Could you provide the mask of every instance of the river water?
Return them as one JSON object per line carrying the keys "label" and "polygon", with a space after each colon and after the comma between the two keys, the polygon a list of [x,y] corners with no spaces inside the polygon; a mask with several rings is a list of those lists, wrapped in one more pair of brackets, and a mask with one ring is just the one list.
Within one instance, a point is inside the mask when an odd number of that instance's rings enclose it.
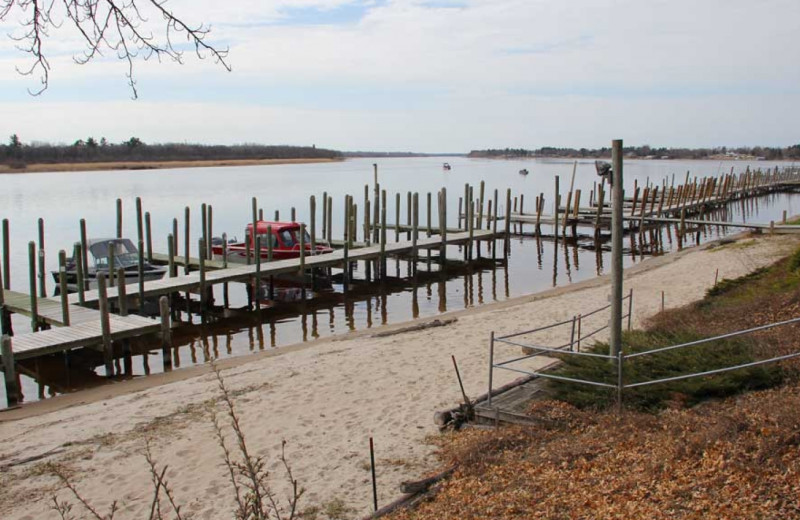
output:
{"label": "river water", "polygon": [[[448,188],[448,227],[457,226],[456,208],[466,182],[476,187],[485,180],[487,200],[496,188],[500,193],[500,213],[504,212],[505,189],[511,188],[514,197],[524,194],[526,212],[532,211],[535,196],[545,193],[545,213],[551,213],[555,179],[559,175],[562,195],[566,195],[573,169],[572,159],[489,160],[460,157],[353,159],[335,163],[98,172],[11,174],[0,176],[0,219],[9,218],[11,233],[11,288],[28,292],[27,241],[37,240],[37,219],[45,219],[46,271],[56,269],[58,249],[70,250],[79,237],[79,219],[86,218],[89,237],[108,237],[116,234],[115,203],[118,198],[124,202],[123,236],[136,237],[135,198],[141,197],[145,211],[151,212],[154,251],[165,252],[173,218],[178,218],[182,235],[184,207],[191,209],[191,242],[195,248],[200,235],[200,204],[212,204],[214,233],[242,237],[245,224],[251,220],[251,198],[255,196],[267,219],[279,210],[282,220],[289,220],[290,209],[295,206],[298,220],[308,222],[310,195],[316,195],[319,227],[323,192],[334,198],[333,237],[341,238],[343,197],[350,193],[361,207],[365,185],[369,184],[372,197],[373,163],[377,163],[381,188],[388,191],[387,221],[394,222],[396,192],[401,192],[401,221],[405,223],[407,190],[420,193],[421,223],[425,218],[425,194]],[[175,367],[205,362],[210,358],[240,355],[256,351],[498,301],[598,276],[610,262],[609,253],[565,243],[514,237],[507,263],[441,277],[421,275],[417,286],[404,285],[342,296],[340,286],[334,285],[335,292],[311,302],[283,305],[257,313],[241,313],[235,318],[210,327],[192,326],[176,331]],[[104,382],[102,360],[88,352],[72,362],[68,371],[61,356],[24,366],[22,380],[26,402]],[[624,162],[625,185],[630,194],[635,178],[641,187],[648,179],[659,185],[664,177],[681,184],[687,172],[700,177],[753,168],[784,167],[789,163],[644,160]],[[731,205],[724,217],[736,222],[777,222],[785,209],[791,216],[800,212],[800,195],[775,194],[748,203]],[[129,365],[118,367],[122,379],[161,371],[161,350],[151,350],[148,355],[135,355]],[[588,194],[597,178],[593,159],[578,161],[574,188],[583,190],[583,205],[588,205]],[[713,228],[692,237],[687,246],[739,230]],[[407,262],[389,261],[389,276],[406,276],[410,268]],[[635,242],[625,241],[633,250],[624,258],[627,266],[644,258]],[[673,234],[661,232],[660,240],[664,253],[678,247]],[[27,320],[15,317],[15,330],[20,333],[27,331]],[[233,306],[244,301],[243,291],[232,290]],[[448,258],[463,258],[460,249],[448,247]],[[134,345],[134,352],[147,353],[151,345]],[[48,296],[55,288],[48,273]],[[453,168],[447,172],[441,166],[446,160]],[[518,174],[524,168],[530,172],[527,176]]]}

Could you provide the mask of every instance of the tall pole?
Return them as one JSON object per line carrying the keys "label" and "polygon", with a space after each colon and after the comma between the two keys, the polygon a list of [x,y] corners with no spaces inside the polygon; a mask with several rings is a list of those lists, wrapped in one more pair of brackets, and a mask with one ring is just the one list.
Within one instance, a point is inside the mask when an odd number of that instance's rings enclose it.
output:
{"label": "tall pole", "polygon": [[623,240],[623,158],[622,152],[623,144],[622,139],[612,140],[612,169],[613,173],[612,186],[612,281],[610,335],[610,354],[616,358],[621,349],[623,278],[623,260],[622,256]]}

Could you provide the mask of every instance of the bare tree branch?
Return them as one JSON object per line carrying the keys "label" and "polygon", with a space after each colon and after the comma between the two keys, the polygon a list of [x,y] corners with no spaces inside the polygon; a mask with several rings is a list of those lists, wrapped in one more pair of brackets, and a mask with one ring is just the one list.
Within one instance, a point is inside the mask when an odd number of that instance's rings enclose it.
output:
{"label": "bare tree branch", "polygon": [[[49,86],[51,67],[45,52],[45,42],[50,36],[50,29],[60,29],[62,17],[78,32],[86,47],[82,54],[72,57],[77,64],[85,64],[103,54],[104,49],[115,52],[118,58],[127,63],[126,77],[134,99],[138,96],[134,74],[134,60],[140,57],[146,61],[154,56],[160,61],[163,57],[178,63],[183,63],[183,50],[172,41],[177,36],[181,36],[193,47],[198,59],[209,57],[229,71],[231,67],[227,60],[229,49],[217,47],[205,41],[212,28],[204,24],[191,25],[179,18],[166,6],[168,0],[61,0],[60,4],[53,0],[0,0],[0,20],[4,20],[16,12],[20,15],[22,31],[19,35],[9,35],[17,44],[18,49],[31,57],[31,66],[16,70],[23,75],[39,75],[41,88],[28,91],[33,95],[41,95]],[[157,38],[150,30],[153,25],[161,27],[159,31],[163,36]],[[145,13],[149,10],[161,22],[150,22]]]}

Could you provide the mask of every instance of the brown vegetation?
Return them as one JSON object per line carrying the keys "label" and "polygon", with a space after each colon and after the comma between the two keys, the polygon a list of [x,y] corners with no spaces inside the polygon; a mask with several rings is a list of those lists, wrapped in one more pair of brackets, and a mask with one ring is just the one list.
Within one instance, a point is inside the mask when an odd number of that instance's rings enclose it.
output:
{"label": "brown vegetation", "polygon": [[[501,428],[497,431],[471,430],[436,438],[444,467],[457,466],[453,477],[440,486],[437,496],[413,510],[395,514],[396,519],[622,518],[627,519],[706,518],[748,518],[779,519],[800,517],[800,502],[797,498],[800,481],[800,387],[796,361],[783,362],[783,386],[719,400],[707,400],[692,408],[684,408],[687,401],[677,394],[658,415],[628,411],[621,413],[584,411],[558,400],[532,403],[529,414],[550,419],[547,426]],[[736,280],[721,282],[703,301],[658,315],[648,324],[647,331],[674,332],[714,335],[800,316],[800,252],[772,267]],[[757,357],[769,357],[798,351],[797,326],[761,332],[752,340]]]}

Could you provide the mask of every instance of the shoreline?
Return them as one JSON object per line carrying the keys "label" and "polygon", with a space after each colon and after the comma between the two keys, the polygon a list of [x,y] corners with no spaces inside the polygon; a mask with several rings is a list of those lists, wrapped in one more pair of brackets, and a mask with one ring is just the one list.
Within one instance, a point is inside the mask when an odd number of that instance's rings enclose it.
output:
{"label": "shoreline", "polygon": [[324,163],[345,161],[344,158],[297,158],[293,159],[231,159],[156,161],[123,161],[99,162],[53,163],[54,164],[38,163],[32,164],[20,169],[13,168],[5,164],[0,164],[0,174],[50,173],[63,172],[112,171],[127,171],[165,169],[236,166],[299,164]]}
{"label": "shoreline", "polygon": [[[301,509],[342,499],[354,516],[369,511],[371,503],[367,442],[369,437],[375,437],[380,502],[385,504],[400,495],[398,484],[435,469],[434,450],[424,439],[438,432],[432,420],[433,412],[451,406],[462,399],[449,356],[455,355],[469,397],[485,393],[487,381],[486,359],[489,331],[511,332],[549,323],[607,304],[609,274],[582,282],[487,305],[445,313],[426,320],[400,323],[251,355],[221,360],[218,364],[233,395],[249,445],[266,460],[271,470],[278,470],[276,458],[284,439],[295,476],[308,491]],[[122,500],[122,517],[142,517],[149,508],[149,477],[141,452],[147,437],[160,464],[170,466],[169,475],[187,512],[206,518],[224,517],[231,510],[229,488],[220,469],[220,455],[209,417],[218,407],[214,374],[204,365],[103,387],[42,401],[0,414],[0,433],[6,441],[0,448],[0,462],[8,467],[0,477],[0,516],[19,519],[58,518],[48,507],[54,495],[67,499],[41,463],[63,464],[73,472],[75,485],[101,510],[107,509],[113,497]],[[797,248],[798,240],[791,236],[752,236],[741,233],[733,244],[716,242],[647,260],[624,271],[626,287],[634,289],[634,321],[635,327],[660,310],[662,290],[666,290],[666,308],[681,306],[701,298],[714,281],[716,268],[722,278],[735,278],[774,261]],[[447,326],[380,335],[426,321],[458,318]],[[496,388],[516,378],[518,374],[495,373]],[[271,483],[280,495],[286,487],[278,471]],[[25,458],[45,454],[35,463],[24,462]],[[19,503],[14,496],[29,496],[27,503]],[[109,497],[109,485],[117,496]]]}

